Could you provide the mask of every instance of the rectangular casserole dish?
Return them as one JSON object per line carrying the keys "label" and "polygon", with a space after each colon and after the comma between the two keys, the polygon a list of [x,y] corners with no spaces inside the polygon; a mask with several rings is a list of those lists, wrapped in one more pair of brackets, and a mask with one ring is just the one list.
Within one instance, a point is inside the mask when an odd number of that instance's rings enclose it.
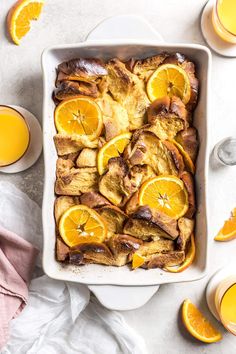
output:
{"label": "rectangular casserole dish", "polygon": [[[64,45],[52,47],[44,51],[42,58],[44,85],[43,124],[44,146],[45,176],[43,206],[43,228],[44,236],[43,267],[46,274],[55,279],[98,285],[104,284],[128,286],[143,286],[196,280],[201,278],[206,274],[207,264],[208,237],[207,228],[207,182],[208,166],[207,137],[209,113],[209,82],[211,58],[209,50],[205,46],[188,44],[161,44],[156,41],[132,40],[113,41],[109,40],[102,41],[90,41],[72,45]],[[166,272],[160,269],[153,269],[146,271],[142,269],[131,271],[128,266],[118,267],[91,264],[81,267],[70,265],[63,265],[55,260],[55,226],[53,209],[55,200],[54,189],[57,156],[52,136],[56,134],[54,123],[54,112],[55,106],[51,96],[54,89],[56,74],[55,70],[59,63],[77,57],[109,59],[115,57],[126,60],[131,57],[143,58],[158,54],[163,51],[183,53],[195,63],[200,84],[200,92],[198,104],[194,113],[194,124],[198,130],[200,147],[195,178],[197,202],[196,227],[195,231],[196,243],[196,260],[188,269],[181,273],[174,274]]]}

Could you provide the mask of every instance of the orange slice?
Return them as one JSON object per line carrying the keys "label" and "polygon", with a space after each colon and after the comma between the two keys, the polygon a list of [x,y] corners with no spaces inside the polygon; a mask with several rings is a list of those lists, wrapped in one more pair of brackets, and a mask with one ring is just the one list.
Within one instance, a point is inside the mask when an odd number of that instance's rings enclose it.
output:
{"label": "orange slice", "polygon": [[186,328],[192,336],[201,341],[207,343],[213,343],[218,341],[222,339],[222,336],[220,332],[214,328],[211,324],[198,309],[189,299],[186,299],[183,304],[182,307],[182,319],[184,324]]}
{"label": "orange slice", "polygon": [[55,111],[55,124],[57,129],[59,133],[65,133],[72,136],[82,136],[86,135],[89,140],[93,140],[99,136],[102,130],[103,123],[102,118],[102,113],[99,107],[96,102],[92,99],[87,97],[77,97],[77,98],[66,100],[61,102],[57,107]]}
{"label": "orange slice", "polygon": [[176,273],[182,272],[183,271],[189,267],[192,264],[195,257],[196,250],[194,238],[194,236],[192,233],[191,238],[191,244],[188,252],[184,261],[181,265],[176,267],[167,266],[163,269],[169,272]]}
{"label": "orange slice", "polygon": [[102,175],[105,171],[107,167],[109,159],[111,158],[120,156],[123,152],[125,148],[128,144],[130,141],[132,134],[130,133],[125,133],[119,135],[115,137],[109,141],[99,150],[97,160],[97,165],[99,174]]}
{"label": "orange slice", "polygon": [[178,149],[182,156],[184,160],[184,161],[187,171],[191,172],[193,175],[195,172],[195,167],[193,162],[191,158],[188,153],[184,150],[183,146],[179,144],[179,143],[174,140],[171,140],[171,141]]}
{"label": "orange slice", "polygon": [[59,231],[60,235],[66,244],[70,247],[72,247],[85,242],[103,242],[107,234],[107,230],[105,224],[103,220],[97,212],[84,205],[77,205],[72,207],[65,211],[60,220],[59,227]]}
{"label": "orange slice", "polygon": [[135,269],[142,266],[145,262],[145,257],[142,256],[136,253],[135,252],[132,258],[132,269]]}
{"label": "orange slice", "polygon": [[42,10],[44,4],[44,0],[18,0],[15,4],[10,10],[7,17],[7,25],[9,33],[13,42],[18,45],[20,44],[20,40],[25,36],[30,29],[32,20],[38,20]]}
{"label": "orange slice", "polygon": [[184,215],[188,209],[188,195],[182,180],[175,176],[165,176],[163,175],[147,180],[141,187],[139,194],[139,205],[147,205],[151,208],[157,209],[157,210],[162,212],[175,219],[177,219]]}
{"label": "orange slice", "polygon": [[223,242],[225,241],[229,241],[236,238],[236,209],[232,209],[234,210],[231,213],[231,217],[227,220],[225,222],[223,226],[218,233],[214,240]]}
{"label": "orange slice", "polygon": [[172,64],[166,64],[159,66],[157,70],[152,74],[148,81],[147,86],[147,92],[150,100],[153,101],[160,98],[167,96],[171,97],[173,96],[177,96],[181,98],[184,104],[187,104],[190,99],[191,92],[191,88],[189,79],[187,74],[180,66]]}

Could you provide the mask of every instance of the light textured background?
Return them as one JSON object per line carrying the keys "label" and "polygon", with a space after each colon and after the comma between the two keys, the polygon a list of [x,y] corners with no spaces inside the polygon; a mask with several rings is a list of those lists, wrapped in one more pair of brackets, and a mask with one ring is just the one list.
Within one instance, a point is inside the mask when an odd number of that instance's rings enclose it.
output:
{"label": "light textured background", "polygon": [[[20,105],[31,111],[41,120],[42,92],[42,82],[40,62],[40,56],[43,49],[48,46],[56,44],[73,43],[83,41],[87,34],[95,25],[106,17],[119,14],[136,14],[143,15],[155,29],[159,31],[165,40],[171,42],[184,42],[204,44],[199,25],[199,17],[205,0],[123,0],[116,1],[108,0],[47,0],[45,8],[41,18],[19,47],[15,46],[6,39],[5,22],[7,12],[14,0],[0,0],[0,103]],[[183,329],[179,317],[179,309],[183,300],[189,296],[208,316],[217,325],[207,309],[204,292],[205,286],[210,275],[217,269],[224,264],[235,258],[236,240],[226,244],[216,243],[212,240],[211,244],[209,277],[200,281],[192,283],[167,285],[162,286],[156,295],[143,307],[137,310],[124,313],[125,317],[130,325],[146,339],[149,354],[187,354],[191,353],[212,354],[236,354],[236,338],[225,332],[223,341],[217,344],[205,345],[191,339]],[[212,85],[211,89],[212,99],[212,113],[210,127],[210,149],[221,138],[231,135],[236,135],[235,98],[236,66],[236,59],[228,59],[213,55]],[[209,237],[212,239],[221,225],[224,219],[228,217],[231,209],[236,206],[236,192],[235,183],[236,171],[235,167],[221,168],[214,166],[211,159],[210,163],[209,186]],[[26,193],[40,205],[42,200],[43,176],[43,161],[42,156],[33,167],[23,173],[9,176],[0,173],[0,180],[9,180]]]}

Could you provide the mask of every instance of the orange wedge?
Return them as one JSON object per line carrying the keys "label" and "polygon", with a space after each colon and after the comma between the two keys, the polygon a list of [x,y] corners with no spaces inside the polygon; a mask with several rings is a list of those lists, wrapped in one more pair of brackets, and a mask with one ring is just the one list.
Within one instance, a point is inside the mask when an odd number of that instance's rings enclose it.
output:
{"label": "orange wedge", "polygon": [[182,272],[183,271],[189,267],[192,264],[195,257],[196,250],[194,238],[194,236],[192,233],[191,238],[191,244],[188,252],[184,261],[180,266],[174,267],[167,266],[163,269],[169,272],[176,273]]}
{"label": "orange wedge", "polygon": [[211,324],[198,309],[189,299],[186,299],[183,304],[182,307],[182,319],[185,326],[188,331],[192,336],[201,341],[207,343],[213,343],[218,341],[222,339],[222,336],[220,332],[214,328]]}
{"label": "orange wedge", "polygon": [[109,159],[111,158],[120,156],[123,152],[125,148],[128,144],[130,141],[132,134],[130,133],[125,133],[117,136],[112,139],[105,144],[104,145],[99,151],[97,159],[97,165],[99,174],[102,175],[105,171],[107,167]]}
{"label": "orange wedge", "polygon": [[159,66],[157,70],[152,74],[148,81],[147,86],[147,93],[151,101],[167,96],[171,97],[176,96],[180,97],[184,104],[187,104],[190,99],[191,93],[191,88],[189,79],[187,74],[180,66],[172,64],[165,64],[160,66]]}
{"label": "orange wedge", "polygon": [[162,212],[175,219],[178,219],[186,213],[188,209],[188,195],[182,180],[175,176],[166,176],[162,175],[148,180],[141,186],[139,193],[139,205],[147,205],[151,208],[157,209],[157,210]]}
{"label": "orange wedge", "polygon": [[190,156],[189,155],[179,143],[174,140],[171,140],[171,141],[178,149],[183,158],[186,168],[186,170],[192,173],[193,175],[195,172],[195,167],[193,162]]}
{"label": "orange wedge", "polygon": [[60,235],[64,241],[69,247],[73,247],[81,243],[88,242],[103,242],[107,234],[107,230],[105,224],[103,220],[97,212],[84,205],[77,205],[72,207],[65,211],[60,220],[59,227],[59,231]]}
{"label": "orange wedge", "polygon": [[142,266],[145,262],[145,257],[142,256],[136,253],[135,252],[132,258],[132,269],[135,269]]}
{"label": "orange wedge", "polygon": [[236,238],[236,209],[232,209],[234,210],[231,213],[231,217],[227,220],[225,222],[223,226],[218,233],[214,240],[223,242],[225,241],[229,241]]}
{"label": "orange wedge", "polygon": [[44,4],[44,0],[18,0],[15,4],[10,10],[7,17],[7,27],[12,40],[15,44],[19,45],[21,40],[27,33],[31,29],[31,20],[38,20],[42,10]]}
{"label": "orange wedge", "polygon": [[64,133],[73,136],[87,136],[88,140],[93,140],[99,136],[102,130],[103,124],[102,117],[102,113],[99,107],[96,102],[92,99],[87,97],[76,97],[78,98],[69,99],[61,102],[57,107],[55,111],[55,124],[57,129],[59,133]]}

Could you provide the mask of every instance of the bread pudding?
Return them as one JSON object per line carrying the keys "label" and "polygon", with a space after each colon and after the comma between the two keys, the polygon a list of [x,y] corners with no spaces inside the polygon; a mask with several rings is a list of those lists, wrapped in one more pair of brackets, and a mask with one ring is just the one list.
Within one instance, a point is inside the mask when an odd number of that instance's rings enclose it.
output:
{"label": "bread pudding", "polygon": [[198,80],[196,76],[194,63],[180,53],[162,53],[155,56],[143,59],[132,58],[125,62],[117,58],[106,61],[94,58],[78,58],[61,63],[57,69],[56,87],[53,93],[55,105],[55,122],[57,134],[53,137],[58,157],[57,161],[55,186],[56,258],[59,262],[81,265],[92,263],[114,266],[123,266],[127,264],[133,269],[140,267],[144,269],[159,268],[172,272],[184,270],[192,263],[195,251],[194,230],[196,207],[194,185],[194,176],[198,147],[197,132],[193,124],[193,112],[197,104],[198,92]]}

